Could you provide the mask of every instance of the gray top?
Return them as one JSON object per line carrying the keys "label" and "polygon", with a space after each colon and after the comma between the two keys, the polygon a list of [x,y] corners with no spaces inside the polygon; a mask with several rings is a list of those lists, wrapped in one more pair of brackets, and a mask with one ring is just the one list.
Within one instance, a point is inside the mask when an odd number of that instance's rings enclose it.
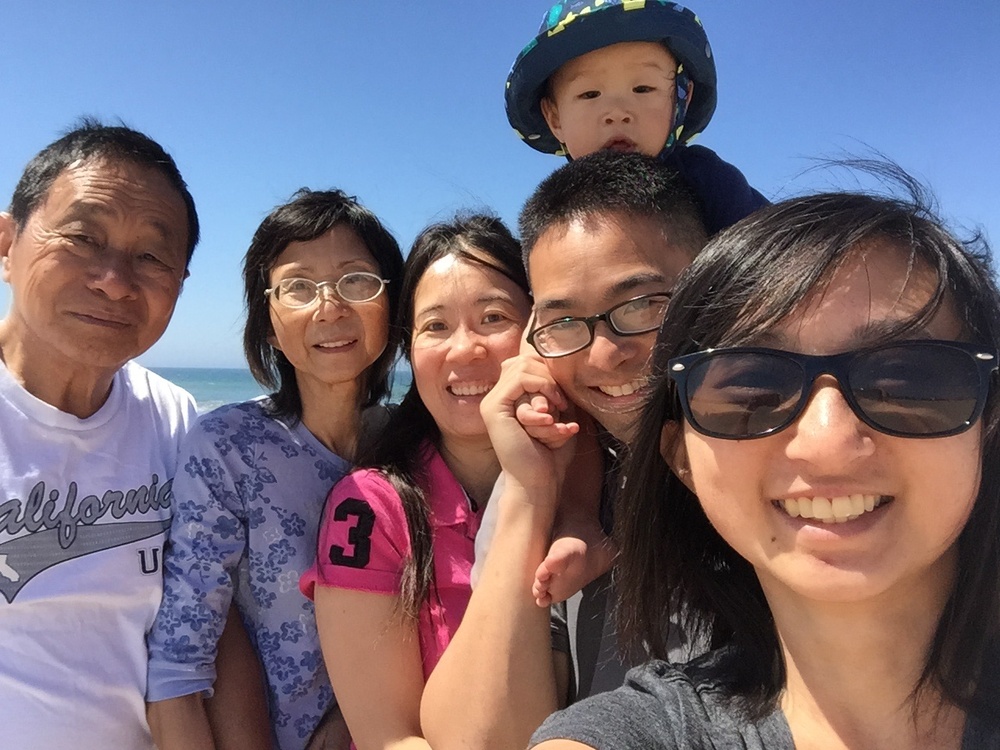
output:
{"label": "gray top", "polygon": [[[630,671],[623,686],[616,690],[580,702],[551,716],[533,736],[532,746],[547,740],[568,738],[600,750],[702,750],[706,748],[742,748],[746,750],[794,750],[794,743],[784,714],[778,708],[758,720],[747,719],[729,700],[729,693],[715,677],[723,652],[716,651],[680,667],[661,661],[654,661]],[[962,743],[963,750],[1000,750],[1000,727],[969,715]]]}

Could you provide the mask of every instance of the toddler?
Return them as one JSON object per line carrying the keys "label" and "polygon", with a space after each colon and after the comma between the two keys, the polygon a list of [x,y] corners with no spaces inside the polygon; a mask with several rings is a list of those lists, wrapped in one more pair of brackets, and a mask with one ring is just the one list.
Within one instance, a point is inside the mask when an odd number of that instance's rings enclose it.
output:
{"label": "toddler", "polygon": [[[522,139],[535,150],[576,159],[600,150],[635,151],[654,156],[681,175],[701,201],[706,230],[711,235],[748,215],[769,202],[748,183],[740,171],[705,147],[687,143],[707,126],[717,106],[717,79],[712,51],[699,17],[678,3],[647,0],[572,0],[551,6],[536,37],[517,56],[507,80],[505,98],[508,120]],[[564,599],[608,569],[615,554],[598,520],[597,493],[591,493],[591,502],[562,502],[555,538],[546,558],[537,570],[533,591],[540,606]],[[545,439],[545,405],[537,413],[525,413],[524,424],[541,439]]]}

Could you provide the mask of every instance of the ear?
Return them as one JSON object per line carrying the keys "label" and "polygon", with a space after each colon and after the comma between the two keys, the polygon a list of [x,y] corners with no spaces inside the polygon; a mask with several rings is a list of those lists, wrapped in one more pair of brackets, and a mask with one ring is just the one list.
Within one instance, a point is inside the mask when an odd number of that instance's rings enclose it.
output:
{"label": "ear", "polygon": [[660,453],[663,459],[670,469],[691,492],[695,493],[685,443],[683,437],[683,429],[681,423],[674,421],[666,421],[661,429],[660,446]]}
{"label": "ear", "polygon": [[183,292],[186,280],[190,277],[190,270],[185,269],[183,273],[180,278],[178,288],[178,300]]}
{"label": "ear", "polygon": [[528,336],[534,327],[534,322],[535,314],[533,309],[532,309],[525,327],[522,332],[519,348],[519,355],[533,358],[540,357],[534,348],[528,340]]}
{"label": "ear", "polygon": [[13,219],[9,213],[4,212],[0,214],[0,267],[2,267],[2,280],[9,283],[10,279],[10,253],[16,232]]}
{"label": "ear", "polygon": [[562,136],[561,121],[559,115],[558,108],[555,103],[548,95],[541,97],[540,104],[540,109],[547,124],[552,133],[560,143],[565,143]]}

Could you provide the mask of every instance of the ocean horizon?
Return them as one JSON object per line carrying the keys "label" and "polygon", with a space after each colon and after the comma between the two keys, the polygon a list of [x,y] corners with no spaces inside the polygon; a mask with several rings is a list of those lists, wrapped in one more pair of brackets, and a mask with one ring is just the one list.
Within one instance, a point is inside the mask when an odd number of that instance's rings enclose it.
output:
{"label": "ocean horizon", "polygon": [[[198,413],[203,414],[229,403],[245,401],[265,394],[265,390],[256,381],[247,368],[152,367],[149,369],[189,392],[196,401]],[[393,372],[393,384],[390,402],[398,403],[410,385],[412,375],[406,365],[398,364]]]}

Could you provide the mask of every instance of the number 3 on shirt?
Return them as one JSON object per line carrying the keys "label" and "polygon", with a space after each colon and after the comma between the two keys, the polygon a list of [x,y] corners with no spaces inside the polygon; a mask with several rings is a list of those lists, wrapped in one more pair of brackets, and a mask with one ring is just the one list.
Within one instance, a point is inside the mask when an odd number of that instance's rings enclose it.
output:
{"label": "number 3 on shirt", "polygon": [[334,512],[334,521],[346,521],[351,517],[357,518],[357,522],[348,531],[347,540],[351,547],[351,553],[347,554],[344,547],[335,544],[330,546],[329,557],[332,564],[355,568],[363,568],[369,563],[371,548],[371,542],[370,537],[375,523],[375,513],[366,501],[355,498],[347,498],[337,506]]}

